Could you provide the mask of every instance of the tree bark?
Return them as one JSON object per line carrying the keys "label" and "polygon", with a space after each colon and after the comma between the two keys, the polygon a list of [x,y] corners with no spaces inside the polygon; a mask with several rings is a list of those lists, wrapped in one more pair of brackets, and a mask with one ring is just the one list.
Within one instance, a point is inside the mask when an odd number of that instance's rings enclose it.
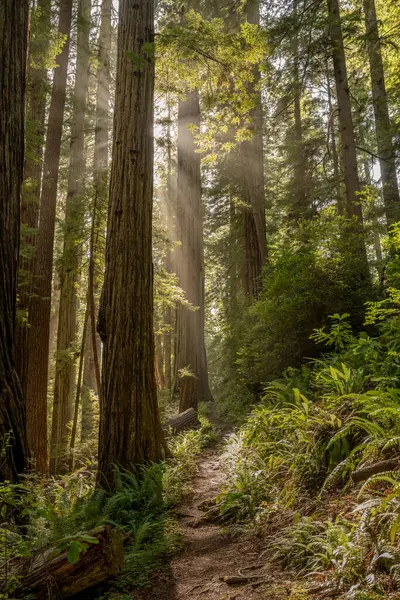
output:
{"label": "tree bark", "polygon": [[344,212],[343,202],[341,188],[341,183],[339,162],[339,158],[337,149],[335,125],[335,115],[336,109],[334,111],[332,99],[331,76],[329,67],[327,62],[326,69],[326,75],[328,99],[329,119],[329,125],[328,136],[330,132],[331,141],[330,150],[332,154],[333,174],[334,184],[336,191],[336,202],[338,214],[342,216]]}
{"label": "tree bark", "polygon": [[363,0],[367,41],[367,47],[369,58],[376,135],[382,181],[382,187],[387,223],[389,228],[395,223],[400,221],[400,201],[392,134],[386,90],[378,23],[375,4],[375,0]]}
{"label": "tree bark", "polygon": [[295,146],[294,183],[293,189],[295,198],[291,211],[291,215],[296,219],[306,216],[307,207],[307,198],[305,181],[306,173],[306,163],[304,155],[303,134],[301,107],[301,101],[302,87],[300,79],[299,64],[299,42],[297,13],[298,5],[298,0],[293,0],[293,6],[294,24],[295,30],[293,34],[293,86],[294,108],[294,134]]}
{"label": "tree bark", "polygon": [[[250,121],[249,129],[252,137],[241,144],[240,150],[243,172],[243,201],[249,208],[244,208],[245,267],[244,284],[247,295],[257,297],[262,288],[262,268],[268,260],[266,236],[265,197],[264,164],[263,135],[263,120],[261,96],[258,86],[260,79],[260,73],[258,67],[254,67],[253,80],[247,84],[247,94],[253,99],[254,105],[249,115]],[[260,5],[259,0],[248,0],[245,6],[245,14],[248,22],[259,26],[260,18]]]}
{"label": "tree bark", "polygon": [[[168,273],[174,273],[174,264],[173,251],[171,245],[176,236],[173,223],[172,211],[172,207],[176,198],[176,193],[174,193],[174,186],[172,180],[172,147],[171,124],[171,112],[169,103],[168,118],[167,141],[167,177],[166,188],[165,211],[165,221],[168,238],[168,247],[165,259],[165,268]],[[163,355],[165,388],[172,391],[173,382],[172,361],[172,343],[174,324],[174,312],[171,306],[166,308],[164,315],[164,325],[165,329],[163,343],[164,357]]]}
{"label": "tree bark", "polygon": [[20,198],[23,175],[24,151],[24,108],[25,98],[29,0],[4,0],[0,13],[0,77],[1,83],[0,106],[0,269],[1,275],[0,304],[0,448],[3,455],[0,464],[0,480],[15,482],[27,466],[28,450],[24,407],[20,384],[14,365],[14,337],[17,273],[20,227]]}
{"label": "tree bark", "polygon": [[341,24],[339,4],[338,0],[327,0],[330,25],[330,38],[332,46],[332,51],[337,97],[342,150],[344,169],[344,176],[347,204],[346,202],[347,214],[350,217],[355,216],[359,222],[362,222],[362,213],[359,196],[360,186],[358,171],[355,139],[351,108],[347,71]]}
{"label": "tree bark", "polygon": [[339,4],[339,0],[327,0],[330,30],[330,39],[332,47],[334,71],[335,77],[339,118],[345,187],[346,191],[346,206],[347,216],[356,222],[348,222],[346,233],[346,242],[351,250],[350,261],[355,256],[357,260],[354,264],[354,277],[360,289],[370,284],[370,277],[363,225],[362,209],[359,196],[360,188],[355,139],[350,99],[350,94],[347,73],[346,61],[341,24]]}
{"label": "tree bark", "polygon": [[[92,322],[89,305],[89,317],[87,325],[86,334],[84,353],[84,366],[82,382],[81,397],[82,408],[81,427],[81,442],[85,442],[91,435],[93,431],[93,406],[92,393],[98,394],[96,375],[92,342]],[[90,301],[88,297],[88,304]]]}
{"label": "tree bark", "polygon": [[87,298],[81,342],[78,375],[76,385],[75,400],[73,410],[73,417],[70,442],[69,471],[73,471],[74,463],[74,453],[76,440],[78,419],[79,415],[79,406],[81,395],[83,376],[84,358],[88,324],[90,316],[89,298]]}
{"label": "tree bark", "polygon": [[73,417],[73,394],[76,376],[75,364],[79,352],[76,346],[78,325],[77,321],[79,270],[81,262],[81,248],[83,237],[85,210],[85,186],[84,182],[85,172],[85,154],[84,150],[85,132],[85,118],[89,77],[89,60],[90,54],[89,45],[91,0],[79,0],[76,69],[74,93],[74,107],[71,134],[69,172],[64,229],[64,243],[62,261],[60,269],[60,299],[53,409],[51,443],[50,471],[53,475],[68,470],[68,440],[69,434],[68,425]]}
{"label": "tree bark", "polygon": [[101,278],[95,267],[99,263],[103,264],[105,247],[102,241],[105,235],[108,194],[109,132],[110,68],[112,0],[103,0],[102,5],[101,22],[99,38],[99,52],[98,56],[99,64],[97,72],[96,117],[96,124],[94,146],[93,175],[94,185],[94,201],[92,219],[92,226],[90,242],[89,282],[90,318],[89,329],[91,336],[91,346],[96,386],[93,390],[97,393],[100,404],[102,397],[102,392],[100,366],[101,346],[100,340],[95,327],[99,291],[101,287]]}
{"label": "tree bark", "polygon": [[68,562],[67,551],[59,553],[55,548],[48,548],[37,551],[32,557],[25,559],[16,559],[15,564],[11,563],[10,568],[11,575],[21,579],[21,589],[17,589],[17,598],[19,590],[25,597],[34,595],[37,600],[60,599],[65,599],[97,586],[118,575],[124,564],[125,557],[123,540],[124,536],[121,532],[106,525],[98,527],[88,533],[97,540],[97,544],[89,544],[87,550],[80,555],[79,560],[75,563]]}
{"label": "tree bark", "polygon": [[39,472],[45,473],[47,469],[47,396],[49,349],[53,256],[58,177],[63,120],[65,103],[69,48],[73,0],[61,0],[58,32],[65,37],[63,48],[57,59],[54,73],[52,94],[49,114],[44,162],[44,169],[36,250],[33,287],[30,305],[30,315],[29,356],[26,399],[27,425],[30,438],[30,444],[35,460],[35,466]]}
{"label": "tree bark", "polygon": [[165,443],[158,410],[154,363],[152,231],[153,168],[154,76],[154,0],[120,0],[113,147],[106,249],[106,269],[99,316],[98,329],[104,345],[102,378],[103,394],[100,413],[99,461],[98,480],[99,485],[112,486],[114,481],[113,465],[131,468],[139,464],[162,459],[165,453]]}
{"label": "tree bark", "polygon": [[[209,386],[205,345],[204,280],[203,215],[200,162],[200,155],[197,151],[193,128],[196,130],[200,124],[200,109],[198,91],[188,91],[185,100],[180,100],[178,110],[178,135],[177,208],[177,235],[180,245],[177,249],[177,272],[180,287],[184,290],[187,299],[195,309],[180,304],[177,308],[175,378],[175,387],[180,387],[180,413],[191,407],[197,409],[198,401],[212,399]],[[190,386],[186,381],[186,376],[180,383],[180,370],[189,368],[192,374]]]}
{"label": "tree bark", "polygon": [[47,91],[48,87],[47,70],[45,63],[50,43],[51,15],[51,0],[38,0],[35,12],[35,31],[31,32],[30,43],[30,53],[33,59],[28,74],[27,99],[27,119],[29,127],[26,137],[27,143],[24,170],[24,182],[21,201],[21,219],[23,242],[23,246],[20,253],[18,291],[18,307],[19,317],[16,324],[15,345],[15,351],[16,369],[20,379],[23,397],[26,398],[29,355],[29,306],[32,289],[32,279],[34,267],[34,256],[39,215],[41,180],[42,176],[45,127],[45,115]]}

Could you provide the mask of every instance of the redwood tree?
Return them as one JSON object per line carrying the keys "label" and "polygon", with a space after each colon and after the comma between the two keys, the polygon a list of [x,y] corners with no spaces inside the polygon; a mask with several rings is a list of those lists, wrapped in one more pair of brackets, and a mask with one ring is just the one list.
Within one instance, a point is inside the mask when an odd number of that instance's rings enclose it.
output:
{"label": "redwood tree", "polygon": [[1,278],[0,301],[0,446],[3,457],[0,463],[0,480],[9,480],[15,482],[26,467],[28,455],[25,426],[25,416],[20,384],[14,365],[14,334],[20,215],[20,199],[24,158],[24,113],[29,1],[3,0],[0,15],[0,82],[1,86],[0,103],[0,266]]}
{"label": "redwood tree", "polygon": [[331,44],[336,88],[344,177],[346,196],[346,208],[347,216],[353,221],[349,223],[347,230],[348,237],[347,241],[353,246],[351,251],[357,259],[354,269],[354,278],[359,280],[361,287],[370,282],[369,268],[363,231],[363,218],[359,195],[361,190],[358,169],[354,129],[352,116],[346,59],[341,22],[339,0],[327,0],[330,40]]}
{"label": "redwood tree", "polygon": [[70,35],[73,0],[61,0],[58,31],[65,39],[62,49],[56,60],[48,122],[40,209],[39,228],[37,235],[34,276],[29,315],[30,330],[29,339],[29,354],[26,402],[28,439],[30,447],[34,454],[37,469],[42,472],[47,471],[47,394],[50,326],[54,240],[59,164],[66,91]]}
{"label": "redwood tree", "polygon": [[21,383],[23,396],[26,397],[29,354],[29,306],[32,289],[32,278],[34,267],[34,256],[39,215],[41,181],[43,166],[43,156],[45,129],[45,116],[48,85],[46,61],[50,43],[51,19],[51,0],[38,0],[35,10],[31,17],[31,25],[29,53],[31,57],[27,85],[27,143],[25,155],[24,176],[24,183],[21,202],[21,219],[23,243],[20,254],[18,290],[18,310],[21,316],[17,321],[16,330],[15,349],[16,367]]}
{"label": "redwood tree", "polygon": [[383,195],[388,226],[392,225],[400,220],[400,205],[399,190],[396,171],[396,163],[386,89],[378,22],[375,4],[375,0],[363,0],[367,41],[367,48],[369,57],[376,135],[382,181]]}
{"label": "redwood tree", "polygon": [[152,234],[153,170],[154,72],[154,0],[119,0],[119,17],[113,148],[106,248],[106,264],[98,327],[103,342],[102,399],[100,411],[99,463],[98,480],[101,485],[113,485],[113,464],[129,468],[145,462],[161,459],[164,455],[165,443],[158,410],[154,362]]}
{"label": "redwood tree", "polygon": [[175,387],[180,387],[180,413],[191,407],[196,408],[199,400],[208,400],[212,397],[209,387],[205,345],[204,322],[204,266],[202,196],[200,164],[200,155],[197,151],[194,135],[200,124],[200,113],[199,96],[197,91],[189,91],[185,99],[179,101],[178,114],[178,145],[177,178],[177,237],[180,245],[177,249],[177,271],[180,286],[194,309],[180,304],[177,310],[175,372]]}
{"label": "redwood tree", "polygon": [[[240,150],[242,167],[242,189],[243,201],[248,207],[243,210],[244,222],[244,237],[245,251],[244,274],[244,287],[247,295],[256,297],[262,289],[262,267],[267,261],[264,166],[264,157],[262,132],[263,124],[263,118],[260,92],[258,86],[260,79],[260,73],[258,67],[254,67],[252,77],[247,86],[247,92],[254,105],[250,112],[249,133],[252,137],[241,144]],[[245,7],[245,14],[248,22],[259,26],[260,16],[260,0],[247,0]]]}
{"label": "redwood tree", "polygon": [[60,298],[53,411],[51,445],[50,472],[55,473],[67,469],[68,427],[73,415],[73,394],[76,376],[75,364],[77,351],[77,319],[78,301],[77,290],[80,276],[81,250],[84,229],[85,159],[84,145],[85,139],[85,118],[88,86],[89,82],[89,44],[91,0],[79,0],[78,4],[76,72],[75,77],[71,134],[68,186],[65,212],[63,253],[59,272],[60,280]]}

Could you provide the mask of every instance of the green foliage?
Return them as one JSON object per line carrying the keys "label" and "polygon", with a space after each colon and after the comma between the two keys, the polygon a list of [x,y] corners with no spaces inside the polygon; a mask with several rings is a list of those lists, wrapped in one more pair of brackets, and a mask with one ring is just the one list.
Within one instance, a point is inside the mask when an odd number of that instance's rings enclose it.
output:
{"label": "green foliage", "polygon": [[[196,431],[190,431],[173,439],[170,445],[173,456],[164,464],[156,463],[143,467],[137,474],[116,468],[115,487],[112,492],[95,488],[95,474],[84,467],[71,474],[45,482],[36,476],[28,476],[25,485],[15,485],[5,482],[0,485],[0,508],[3,524],[0,530],[0,576],[6,581],[9,594],[18,586],[18,581],[8,575],[7,565],[10,558],[29,556],[32,551],[51,545],[59,552],[67,552],[67,559],[72,563],[78,562],[82,554],[99,541],[89,533],[99,525],[107,524],[124,532],[127,540],[125,567],[109,593],[109,597],[114,597],[122,591],[147,584],[154,569],[162,567],[166,560],[181,547],[181,535],[172,511],[190,489],[190,482],[196,472],[196,460],[203,448],[217,440],[214,428],[205,417],[201,417],[201,428]],[[17,514],[24,519],[24,534],[14,521]]]}
{"label": "green foliage", "polygon": [[[374,475],[361,486],[357,498],[352,491],[351,474],[357,469],[386,458],[400,457],[400,373],[398,367],[398,316],[395,307],[397,286],[386,303],[369,303],[367,321],[375,325],[374,336],[363,331],[355,333],[348,313],[336,313],[329,318],[331,325],[317,328],[310,338],[329,352],[321,358],[313,359],[299,370],[288,369],[283,377],[266,386],[261,396],[261,403],[255,407],[241,429],[228,440],[225,451],[226,485],[217,499],[222,518],[239,526],[266,523],[277,529],[272,541],[275,560],[302,573],[323,572],[325,577],[345,592],[345,598],[379,598],[384,591],[397,589],[400,582],[400,484],[397,472]],[[398,270],[396,257],[390,268],[392,282],[397,281]],[[340,499],[345,492],[350,493],[350,507]],[[275,523],[282,521],[282,512],[289,524],[283,527]],[[316,513],[310,516],[310,505]]]}

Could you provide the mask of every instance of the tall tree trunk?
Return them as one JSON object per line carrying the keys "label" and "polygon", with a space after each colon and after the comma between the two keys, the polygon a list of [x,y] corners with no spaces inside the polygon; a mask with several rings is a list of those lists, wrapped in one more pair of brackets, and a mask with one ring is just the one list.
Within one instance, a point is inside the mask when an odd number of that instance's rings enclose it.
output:
{"label": "tall tree trunk", "polygon": [[303,217],[307,208],[307,203],[305,183],[305,171],[306,165],[304,156],[303,135],[301,108],[301,99],[302,87],[300,79],[299,64],[299,41],[297,16],[298,0],[293,0],[293,11],[295,22],[295,30],[293,36],[293,85],[294,107],[294,119],[295,125],[294,132],[295,146],[294,185],[293,187],[295,199],[292,209],[293,215],[297,219]]}
{"label": "tall tree trunk", "polygon": [[360,191],[360,186],[357,163],[356,147],[355,140],[351,108],[346,62],[342,33],[339,4],[338,0],[327,0],[330,25],[330,37],[332,46],[332,50],[337,97],[342,150],[347,204],[346,202],[347,214],[349,217],[356,216],[359,221],[362,222],[362,212],[358,195]]}
{"label": "tall tree trunk", "polygon": [[[168,273],[174,273],[174,266],[173,251],[171,246],[172,242],[175,238],[172,211],[172,207],[176,196],[172,179],[172,147],[171,124],[171,113],[169,99],[167,99],[168,105],[167,151],[167,173],[165,211],[165,220],[168,238],[168,247],[165,259],[165,268]],[[172,365],[172,344],[174,321],[174,312],[171,306],[165,309],[164,318],[164,325],[165,329],[163,343],[164,357],[163,355],[165,388],[172,391],[173,380]]]}
{"label": "tall tree trunk", "polygon": [[[154,59],[151,49],[154,43],[154,0],[120,0],[113,147],[106,249],[106,265],[98,327],[104,345],[102,378],[103,392],[100,415],[99,459],[98,482],[103,485],[114,485],[113,465],[130,468],[141,463],[161,459],[165,453],[165,443],[158,410],[154,363],[152,235],[153,164],[154,78]],[[132,61],[132,55],[141,57],[139,65]]]}
{"label": "tall tree trunk", "polygon": [[92,343],[91,318],[90,313],[90,306],[89,309],[88,322],[87,324],[84,351],[84,364],[81,394],[82,411],[81,422],[81,442],[85,442],[91,435],[93,431],[93,412],[92,393],[98,394],[96,375],[93,352]]}
{"label": "tall tree trunk", "polygon": [[340,174],[339,159],[336,140],[335,119],[335,113],[336,111],[333,106],[331,82],[331,77],[329,67],[327,62],[326,69],[326,75],[328,99],[329,119],[329,123],[328,136],[330,133],[331,142],[329,151],[332,153],[332,160],[333,170],[334,186],[336,190],[336,199],[337,211],[339,215],[343,215],[344,211],[341,187]]}
{"label": "tall tree trunk", "polygon": [[93,390],[98,396],[100,403],[102,398],[102,392],[100,368],[101,342],[95,327],[96,315],[98,307],[98,294],[101,287],[101,278],[96,269],[96,265],[104,262],[104,247],[103,240],[105,233],[108,195],[109,131],[110,70],[112,0],[103,0],[102,5],[101,22],[99,38],[99,64],[97,72],[96,123],[94,146],[93,174],[94,184],[94,198],[90,244],[89,273],[89,288],[90,318],[89,329],[91,336],[91,345],[96,386]]}
{"label": "tall tree trunk", "polygon": [[[177,237],[181,245],[177,249],[177,271],[180,286],[185,292],[187,300],[196,308],[193,310],[181,304],[177,307],[177,336],[175,368],[175,386],[180,386],[180,413],[191,407],[196,409],[199,400],[211,400],[211,393],[209,387],[205,346],[204,277],[203,218],[200,159],[200,155],[197,151],[193,129],[200,126],[200,109],[198,91],[189,91],[184,101],[180,100],[178,110],[178,135],[177,208]],[[179,384],[179,372],[187,367],[193,375],[186,374]]]}
{"label": "tall tree trunk", "polygon": [[64,229],[64,243],[62,261],[60,271],[60,300],[57,345],[51,444],[50,471],[53,474],[68,470],[68,426],[73,416],[73,394],[76,376],[75,363],[79,352],[76,346],[77,328],[78,330],[77,315],[78,303],[77,290],[79,282],[84,223],[85,165],[84,143],[85,139],[85,118],[89,77],[89,45],[91,0],[78,0],[78,26],[76,68],[74,95],[74,107],[71,134],[69,172]]}
{"label": "tall tree trunk", "polygon": [[36,243],[35,268],[29,316],[30,325],[29,344],[29,355],[26,403],[28,440],[33,453],[37,470],[43,473],[47,471],[47,395],[52,279],[54,238],[59,164],[63,121],[65,103],[69,48],[73,0],[61,0],[58,31],[65,39],[61,53],[58,55],[54,72],[53,85],[47,131],[40,210],[39,227]]}
{"label": "tall tree trunk", "polygon": [[14,335],[20,215],[20,198],[23,175],[24,151],[24,109],[25,97],[29,0],[3,0],[0,14],[0,68],[2,87],[0,97],[0,269],[2,276],[2,283],[0,293],[0,445],[3,456],[0,462],[0,480],[18,481],[18,475],[24,471],[27,465],[28,453],[25,425],[25,414],[20,384],[14,365]]}
{"label": "tall tree trunk", "polygon": [[34,267],[34,255],[39,215],[40,193],[43,163],[46,100],[48,83],[45,62],[49,48],[51,23],[51,0],[38,0],[35,12],[35,31],[31,32],[30,45],[30,54],[32,59],[28,74],[27,99],[27,119],[29,128],[26,135],[27,143],[24,170],[24,184],[21,202],[21,219],[23,242],[22,252],[20,254],[18,292],[18,309],[20,316],[16,323],[15,346],[16,369],[20,379],[23,397],[26,398],[29,355],[29,304],[32,287],[32,279]]}
{"label": "tall tree trunk", "polygon": [[[375,205],[372,209],[372,221],[375,253],[376,257],[376,266],[380,281],[383,275],[382,262],[383,257],[381,240],[379,230],[379,224],[376,212],[377,206]],[[367,154],[365,153],[361,160],[364,173],[365,184],[370,187],[373,185],[370,169],[370,165]],[[362,124],[359,125],[358,132],[359,138],[361,146],[364,147],[365,143],[364,132]]]}
{"label": "tall tree trunk", "polygon": [[[267,261],[266,225],[265,208],[264,157],[262,130],[263,132],[263,120],[261,96],[258,86],[260,79],[259,69],[255,67],[253,77],[253,81],[247,84],[247,94],[254,99],[255,106],[250,112],[250,124],[249,128],[252,135],[251,139],[242,143],[240,149],[244,177],[243,182],[243,200],[249,208],[244,210],[245,267],[244,281],[245,285],[245,290],[248,295],[256,297],[262,288],[262,267]],[[260,5],[259,0],[248,0],[244,9],[248,23],[259,25],[260,19]]]}
{"label": "tall tree trunk", "polygon": [[399,190],[396,172],[395,154],[393,144],[391,127],[386,90],[378,23],[375,4],[375,0],[363,0],[368,53],[369,57],[376,135],[382,181],[382,188],[388,227],[400,220],[400,205]]}
{"label": "tall tree trunk", "polygon": [[[345,187],[346,191],[346,211],[349,218],[355,217],[356,223],[348,223],[346,234],[346,242],[351,253],[349,260],[353,261],[354,254],[357,258],[357,262],[353,265],[355,282],[358,280],[360,289],[370,284],[370,276],[363,227],[362,209],[359,196],[360,188],[355,139],[350,99],[345,53],[342,32],[339,4],[338,0],[327,0],[330,29],[330,38],[332,47],[334,71],[335,77],[339,118]],[[360,313],[364,310],[360,307]]]}

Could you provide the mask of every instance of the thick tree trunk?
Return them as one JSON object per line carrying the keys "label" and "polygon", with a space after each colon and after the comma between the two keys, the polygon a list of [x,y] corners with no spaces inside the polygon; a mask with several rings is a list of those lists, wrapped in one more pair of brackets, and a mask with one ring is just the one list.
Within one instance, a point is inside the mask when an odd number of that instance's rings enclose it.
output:
{"label": "thick tree trunk", "polygon": [[18,292],[18,309],[20,316],[16,323],[15,350],[16,369],[20,379],[23,397],[26,398],[29,354],[29,305],[32,288],[32,279],[34,267],[34,256],[39,215],[40,195],[43,161],[43,155],[45,128],[45,114],[48,83],[47,78],[47,69],[43,63],[46,59],[50,41],[51,17],[51,0],[38,0],[35,12],[35,29],[30,38],[30,54],[35,62],[30,67],[28,75],[27,100],[27,120],[29,128],[26,135],[27,143],[24,172],[24,184],[21,202],[21,220],[23,240],[23,248],[20,254]]}
{"label": "thick tree trunk", "polygon": [[400,203],[398,182],[396,172],[395,156],[385,83],[385,77],[383,65],[378,23],[375,4],[375,0],[363,0],[367,41],[367,46],[369,57],[376,134],[382,182],[382,188],[388,227],[400,220]]}
{"label": "thick tree trunk", "polygon": [[58,55],[54,72],[53,85],[48,124],[44,163],[44,169],[40,210],[39,229],[37,237],[33,289],[30,305],[30,317],[29,356],[26,399],[27,425],[32,450],[34,454],[36,468],[43,473],[47,471],[47,393],[52,280],[54,235],[55,225],[59,163],[66,90],[70,34],[73,0],[60,0],[59,33],[66,38],[61,53]]}
{"label": "thick tree trunk", "polygon": [[75,364],[79,353],[76,347],[76,341],[78,325],[77,321],[79,270],[81,259],[81,246],[83,239],[85,204],[84,194],[85,160],[84,148],[85,134],[85,119],[89,74],[89,45],[91,0],[78,0],[78,27],[76,69],[74,95],[74,106],[71,135],[69,172],[64,231],[64,243],[62,261],[60,271],[60,281],[61,285],[57,345],[51,444],[50,471],[53,474],[65,471],[68,467],[68,441],[69,431],[68,426],[73,416],[73,396],[76,375]]}
{"label": "thick tree trunk", "polygon": [[[199,400],[211,400],[211,393],[209,387],[205,345],[204,279],[203,217],[200,162],[200,155],[197,151],[193,129],[200,126],[200,109],[198,91],[189,91],[185,100],[179,101],[178,114],[178,161],[177,184],[177,238],[181,244],[177,249],[177,271],[180,287],[184,290],[187,299],[195,309],[191,309],[181,304],[177,309],[175,376],[175,387],[180,386],[180,413],[191,407],[196,409]],[[179,382],[180,370],[187,368],[194,375],[190,377],[191,385],[186,382],[186,376]]]}
{"label": "thick tree trunk", "polygon": [[0,106],[0,266],[1,278],[0,301],[0,447],[3,454],[0,464],[0,480],[17,481],[18,475],[24,471],[27,465],[28,449],[26,437],[24,408],[20,384],[14,365],[14,336],[20,214],[20,198],[23,175],[24,151],[24,109],[25,97],[29,0],[3,0],[0,14],[0,74],[1,83]]}
{"label": "thick tree trunk", "polygon": [[[158,410],[154,363],[152,240],[153,160],[154,80],[154,58],[151,51],[154,40],[154,0],[120,0],[113,147],[106,249],[106,265],[98,327],[104,345],[102,378],[103,392],[100,414],[99,461],[98,480],[101,485],[113,485],[113,464],[129,468],[138,464],[163,458],[165,451],[165,443]],[[132,60],[132,56],[140,57],[140,65]]]}
{"label": "thick tree trunk", "polygon": [[[252,138],[241,144],[240,150],[243,172],[243,201],[249,208],[244,210],[245,267],[244,281],[246,294],[257,297],[262,288],[262,268],[268,260],[266,236],[265,197],[263,137],[262,135],[263,123],[261,96],[258,86],[260,79],[259,69],[255,67],[253,81],[247,84],[247,94],[253,99],[255,106],[250,112],[250,123],[249,128]],[[248,0],[245,9],[246,18],[249,23],[259,25],[260,17],[260,5],[259,0]]]}

